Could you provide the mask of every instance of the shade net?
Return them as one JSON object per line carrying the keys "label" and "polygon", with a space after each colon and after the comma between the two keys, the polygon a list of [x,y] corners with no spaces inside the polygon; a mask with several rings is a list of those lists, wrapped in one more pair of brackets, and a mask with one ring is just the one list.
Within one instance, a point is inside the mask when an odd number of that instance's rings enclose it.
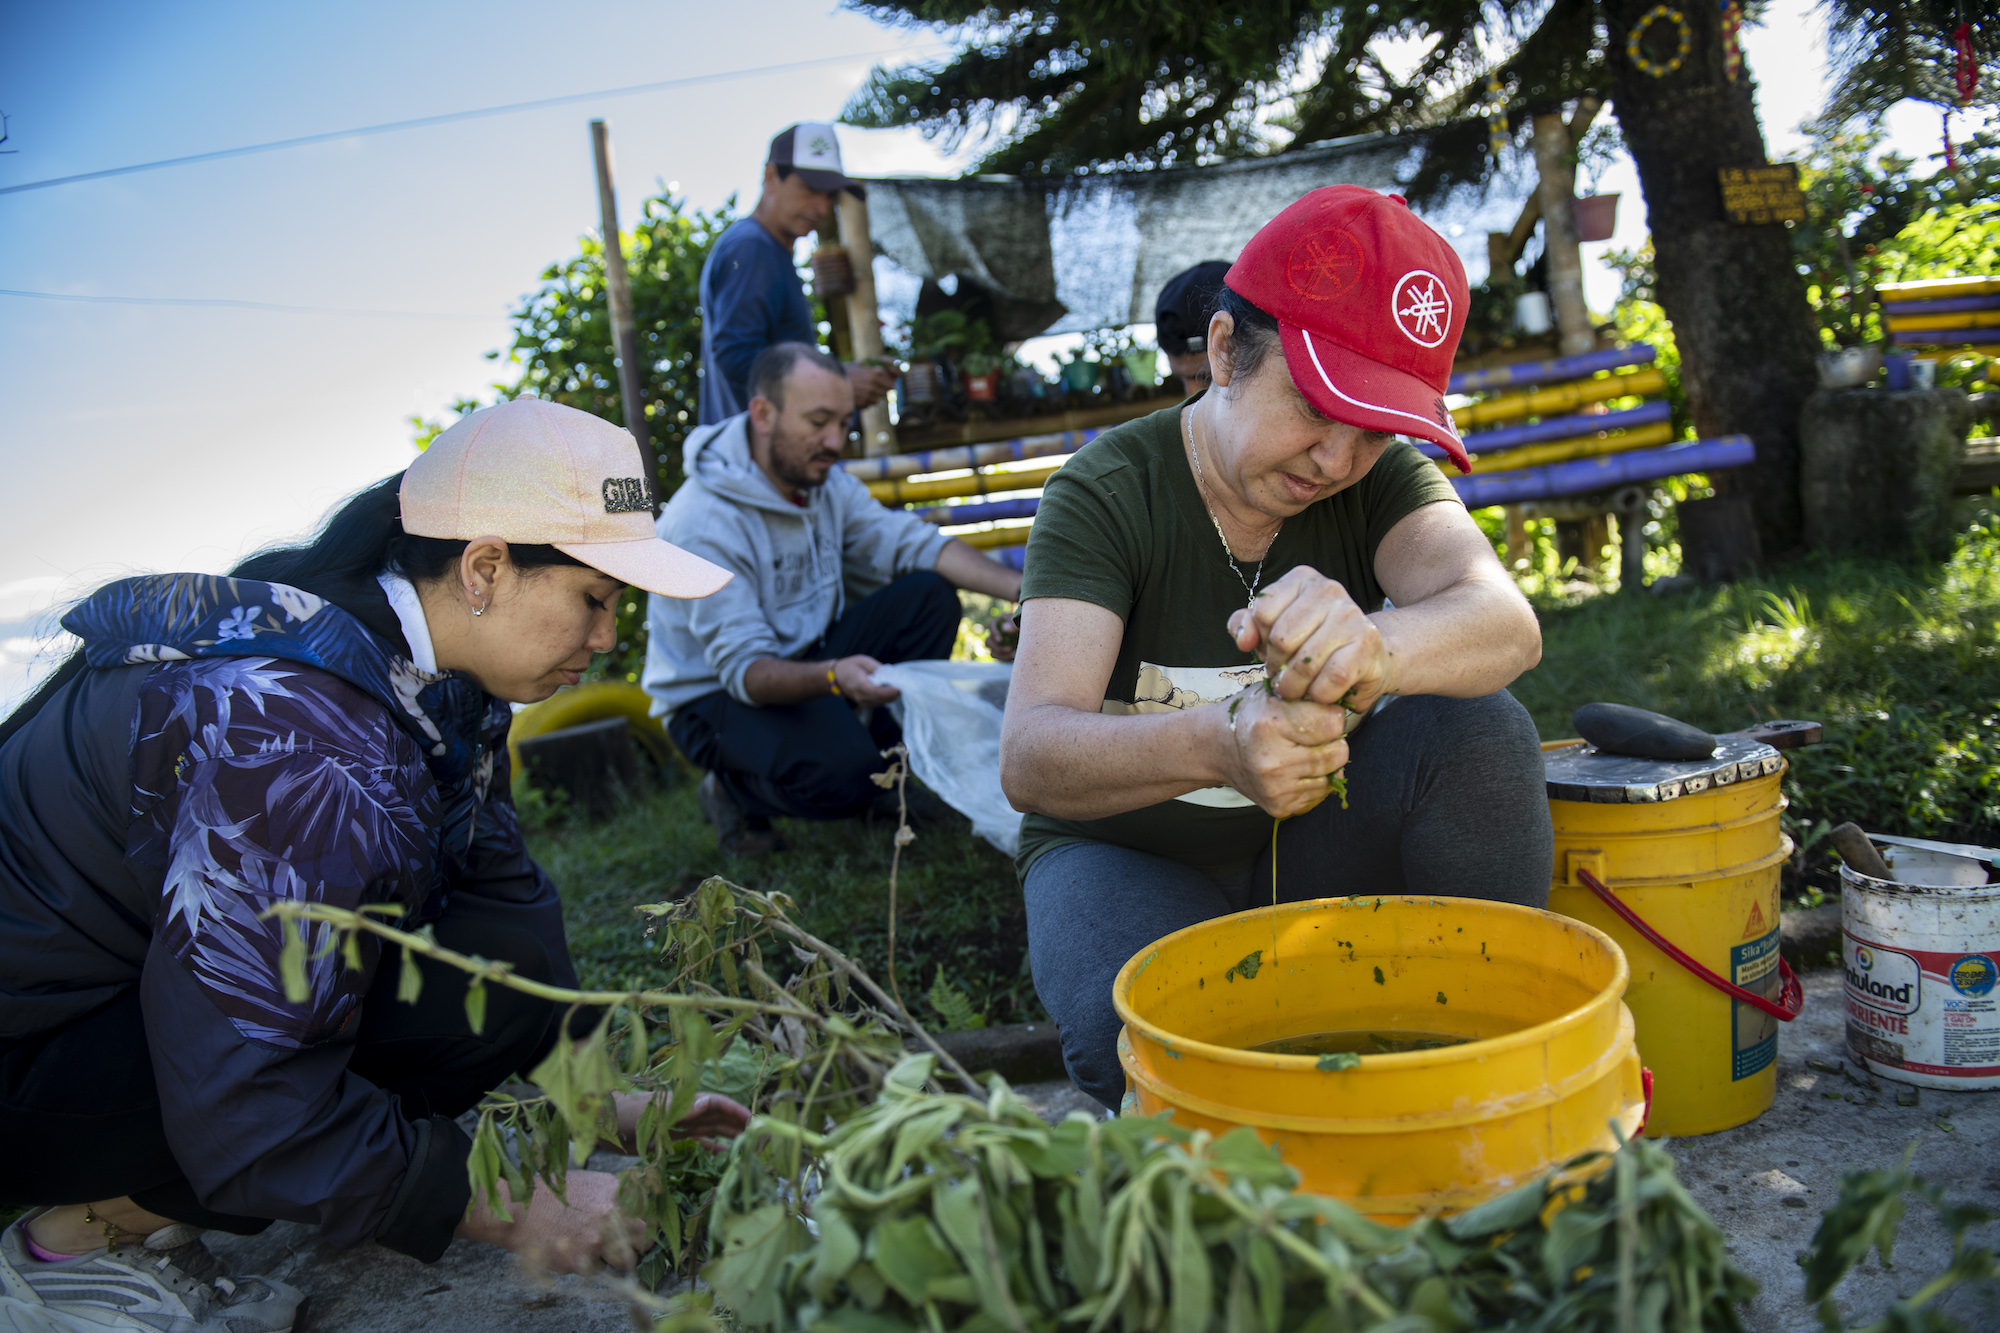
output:
{"label": "shade net", "polygon": [[[877,255],[878,298],[887,316],[909,320],[922,282],[975,283],[992,301],[997,335],[1006,340],[1152,322],[1157,292],[1176,273],[1211,258],[1233,261],[1251,236],[1289,203],[1321,185],[1352,184],[1392,193],[1415,171],[1416,147],[1407,138],[1371,138],[1203,167],[1031,179],[888,178],[868,181],[870,233]],[[1454,245],[1475,284],[1487,271],[1485,232],[1510,229],[1533,185],[1502,175],[1482,192],[1461,192],[1418,212]]]}

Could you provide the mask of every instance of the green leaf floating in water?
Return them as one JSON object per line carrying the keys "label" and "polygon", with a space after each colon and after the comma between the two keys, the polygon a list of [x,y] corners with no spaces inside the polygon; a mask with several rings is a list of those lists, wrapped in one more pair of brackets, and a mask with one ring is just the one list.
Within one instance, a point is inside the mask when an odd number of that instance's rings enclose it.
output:
{"label": "green leaf floating in water", "polygon": [[1337,1052],[1320,1055],[1316,1062],[1316,1068],[1322,1072],[1337,1072],[1359,1067],[1363,1058],[1355,1052]]}
{"label": "green leaf floating in water", "polygon": [[1255,978],[1262,965],[1262,949],[1250,953],[1225,972],[1225,980],[1233,981],[1235,975],[1239,973],[1244,976],[1246,980]]}

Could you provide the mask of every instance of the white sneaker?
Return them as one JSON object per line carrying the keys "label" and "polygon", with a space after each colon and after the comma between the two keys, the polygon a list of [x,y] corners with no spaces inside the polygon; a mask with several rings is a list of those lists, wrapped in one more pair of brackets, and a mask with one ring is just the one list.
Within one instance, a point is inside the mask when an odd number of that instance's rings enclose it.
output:
{"label": "white sneaker", "polygon": [[47,1210],[37,1208],[0,1233],[0,1333],[105,1333],[110,1330],[145,1330],[149,1333],[290,1333],[303,1294],[284,1283],[257,1277],[234,1279],[224,1274],[221,1262],[202,1245],[200,1229],[179,1223],[155,1231],[140,1244],[122,1244],[115,1254],[104,1248],[53,1263],[36,1259],[27,1248],[26,1223]]}

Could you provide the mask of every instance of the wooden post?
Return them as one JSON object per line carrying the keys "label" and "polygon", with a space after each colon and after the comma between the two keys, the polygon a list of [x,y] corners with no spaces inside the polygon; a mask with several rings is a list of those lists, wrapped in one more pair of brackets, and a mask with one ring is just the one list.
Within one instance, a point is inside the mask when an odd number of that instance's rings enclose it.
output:
{"label": "wooden post", "polygon": [[1526,521],[1522,504],[1509,504],[1504,507],[1505,539],[1505,562],[1510,572],[1528,563],[1531,557],[1531,545],[1527,534]]}
{"label": "wooden post", "polygon": [[1538,195],[1543,224],[1548,286],[1563,355],[1577,355],[1594,349],[1595,335],[1583,294],[1580,250],[1574,219],[1575,145],[1563,116],[1558,111],[1538,113],[1533,117],[1533,147],[1539,174]]}
{"label": "wooden post", "polygon": [[616,209],[607,122],[600,119],[590,121],[600,208],[608,300],[612,326],[614,349],[618,356],[621,407],[628,428],[635,438],[649,486],[657,493],[658,460],[654,456],[644,412],[644,393],[635,322]]}
{"label": "wooden post", "polygon": [[[865,362],[883,356],[880,322],[872,270],[873,253],[865,201],[848,191],[841,191],[836,199],[840,240],[852,264],[855,288],[846,301],[854,359]],[[879,403],[861,412],[863,454],[868,456],[887,455],[897,451],[886,403]]]}

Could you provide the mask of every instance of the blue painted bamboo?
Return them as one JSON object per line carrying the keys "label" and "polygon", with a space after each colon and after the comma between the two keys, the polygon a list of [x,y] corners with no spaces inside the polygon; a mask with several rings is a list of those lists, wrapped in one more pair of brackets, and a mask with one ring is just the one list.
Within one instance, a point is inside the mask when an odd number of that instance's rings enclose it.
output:
{"label": "blue painted bamboo", "polygon": [[1025,562],[1025,546],[1014,546],[988,549],[985,554],[1000,563],[1012,569],[1021,570]]}
{"label": "blue painted bamboo", "polygon": [[971,503],[949,506],[939,506],[916,511],[918,516],[928,522],[943,526],[952,526],[1033,518],[1038,508],[1038,498]]}
{"label": "blue painted bamboo", "polygon": [[865,483],[937,472],[959,470],[1072,452],[1100,434],[1100,428],[1025,437],[999,442],[955,446],[918,453],[843,460],[835,466]]}
{"label": "blue painted bamboo", "polygon": [[1901,330],[1892,332],[1892,339],[1898,346],[1947,347],[1965,345],[2000,345],[2000,327],[1976,328],[1921,330]]}
{"label": "blue painted bamboo", "polygon": [[[1645,403],[1639,407],[1623,411],[1595,415],[1583,414],[1543,420],[1532,425],[1511,427],[1463,436],[1463,444],[1470,454],[1488,454],[1534,443],[1588,436],[1599,432],[1628,429],[1669,421],[1671,417],[1671,405],[1662,401]],[[1447,456],[1441,447],[1426,441],[1414,441],[1419,450],[1428,456],[1441,459]]]}
{"label": "blue painted bamboo", "polygon": [[1909,301],[1883,300],[1882,307],[1885,316],[1894,317],[1951,314],[2000,309],[2000,292],[1987,294],[1929,300]]}
{"label": "blue painted bamboo", "polygon": [[1493,474],[1452,477],[1452,482],[1469,509],[1568,495],[1603,493],[1629,483],[1670,476],[1743,466],[1754,460],[1754,445],[1747,436],[1732,435]]}
{"label": "blue painted bamboo", "polygon": [[1450,377],[1447,393],[1461,394],[1504,388],[1545,384],[1583,378],[1599,371],[1652,362],[1657,354],[1650,344],[1636,343],[1624,348],[1612,349],[1573,356],[1466,372]]}

